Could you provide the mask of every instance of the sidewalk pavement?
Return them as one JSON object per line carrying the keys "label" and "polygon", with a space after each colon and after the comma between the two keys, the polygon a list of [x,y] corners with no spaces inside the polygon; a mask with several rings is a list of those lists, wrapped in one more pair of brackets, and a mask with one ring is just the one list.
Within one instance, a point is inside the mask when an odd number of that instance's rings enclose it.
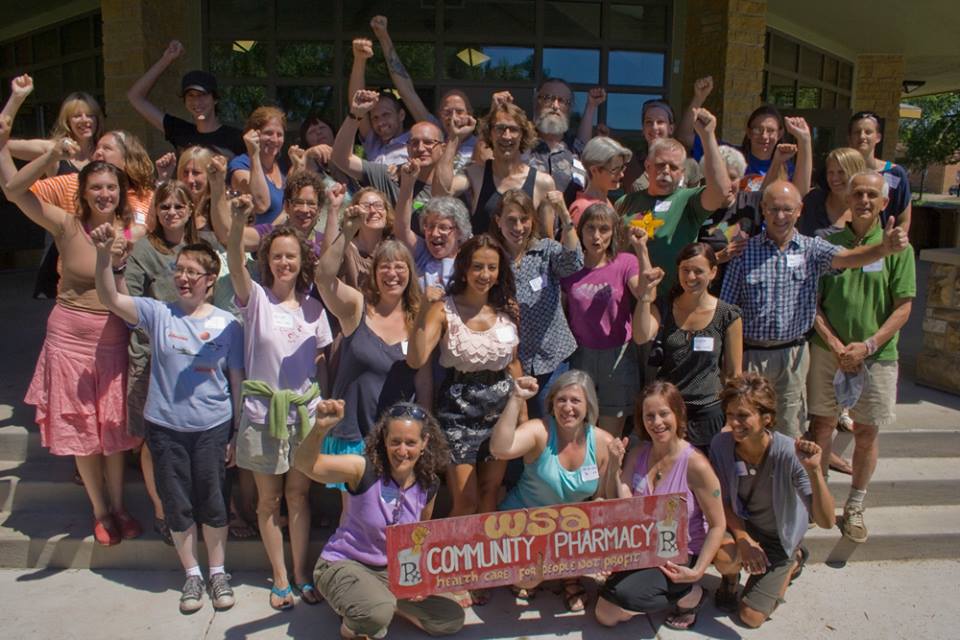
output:
{"label": "sidewalk pavement", "polygon": [[[517,605],[506,588],[498,588],[487,606],[467,611],[467,625],[456,637],[464,640],[547,639],[662,638],[666,639],[723,638],[830,639],[912,640],[957,637],[960,616],[955,597],[960,560],[903,562],[852,563],[842,568],[810,564],[786,594],[786,603],[758,630],[745,629],[712,607],[712,592],[720,580],[709,576],[705,581],[710,593],[693,632],[677,632],[662,626],[663,615],[639,616],[615,629],[602,628],[592,616],[592,602],[587,614],[564,613],[560,597],[543,590],[529,606]],[[326,603],[310,607],[299,602],[291,612],[277,612],[269,608],[267,575],[249,572],[234,574],[237,603],[232,610],[215,614],[207,598],[201,611],[187,617],[177,610],[183,575],[179,572],[156,572],[67,570],[61,571],[0,570],[0,600],[4,601],[3,637],[64,640],[98,638],[148,640],[173,637],[179,640],[313,638],[325,640],[338,638],[339,620]],[[429,637],[399,618],[391,627],[388,637],[400,640]]]}

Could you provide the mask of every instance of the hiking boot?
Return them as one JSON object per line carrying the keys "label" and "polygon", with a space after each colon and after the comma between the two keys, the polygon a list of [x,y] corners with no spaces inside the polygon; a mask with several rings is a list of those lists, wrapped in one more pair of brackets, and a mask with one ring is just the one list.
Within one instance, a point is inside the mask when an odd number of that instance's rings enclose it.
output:
{"label": "hiking boot", "polygon": [[844,536],[853,542],[858,543],[865,543],[868,537],[868,532],[864,522],[863,514],[864,510],[863,506],[858,504],[849,504],[845,506],[843,516],[841,523],[841,530]]}
{"label": "hiking boot", "polygon": [[208,591],[214,608],[218,610],[225,610],[231,608],[235,602],[234,593],[229,583],[231,576],[225,573],[217,573],[209,577]]}
{"label": "hiking boot", "polygon": [[193,613],[202,608],[203,604],[202,600],[204,587],[203,577],[192,575],[187,577],[182,589],[179,608],[181,613],[188,614]]}

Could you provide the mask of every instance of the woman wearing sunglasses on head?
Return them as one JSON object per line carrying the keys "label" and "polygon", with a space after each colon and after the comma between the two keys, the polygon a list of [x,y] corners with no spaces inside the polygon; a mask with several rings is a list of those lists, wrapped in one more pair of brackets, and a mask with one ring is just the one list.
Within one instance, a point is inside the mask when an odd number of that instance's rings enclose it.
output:
{"label": "woman wearing sunglasses on head", "polygon": [[318,407],[316,425],[296,453],[296,468],[317,482],[345,483],[347,488],[347,509],[338,528],[325,545],[314,571],[314,580],[321,594],[342,619],[341,638],[383,638],[396,613],[431,635],[450,635],[460,630],[464,622],[464,611],[452,598],[436,595],[420,599],[397,600],[390,591],[387,578],[386,528],[391,525],[429,520],[432,514],[440,475],[448,466],[449,454],[445,439],[435,419],[416,404],[398,403],[387,410],[367,436],[363,455],[328,455],[320,452],[326,432],[344,418],[343,400],[323,401]]}

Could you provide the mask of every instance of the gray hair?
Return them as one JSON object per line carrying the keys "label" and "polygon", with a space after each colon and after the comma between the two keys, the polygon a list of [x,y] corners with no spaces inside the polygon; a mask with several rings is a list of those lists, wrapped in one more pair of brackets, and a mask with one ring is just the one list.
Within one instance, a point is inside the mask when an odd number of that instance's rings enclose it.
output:
{"label": "gray hair", "polygon": [[[728,171],[732,170],[736,172],[738,178],[742,178],[745,174],[747,163],[743,154],[737,149],[728,145],[720,145],[719,148],[720,155],[724,162]],[[701,174],[705,174],[704,163],[704,158],[700,159]]]}
{"label": "gray hair", "polygon": [[580,159],[586,169],[597,166],[606,166],[613,158],[622,157],[625,163],[629,163],[633,155],[631,151],[612,138],[601,136],[596,136],[588,141],[580,155]]}
{"label": "gray hair", "polygon": [[882,183],[881,193],[882,197],[887,198],[889,197],[889,192],[890,188],[888,183],[881,173],[874,170],[867,170],[858,172],[851,175],[848,181],[847,187],[848,195],[851,191],[853,186],[853,182],[856,178],[864,176],[869,177],[878,177]]}
{"label": "gray hair", "polygon": [[463,202],[458,198],[447,196],[432,197],[424,206],[420,218],[421,229],[427,217],[434,214],[442,219],[448,219],[453,221],[457,228],[459,241],[457,246],[461,245],[472,237],[472,227],[467,209]]}
{"label": "gray hair", "polygon": [[558,376],[550,387],[545,400],[546,409],[551,416],[553,415],[553,402],[562,389],[571,386],[579,386],[583,392],[587,403],[586,424],[596,425],[599,415],[599,406],[597,394],[593,380],[586,372],[575,369],[571,369]]}
{"label": "gray hair", "polygon": [[657,153],[662,150],[674,151],[678,151],[682,153],[685,160],[688,156],[685,146],[674,138],[658,138],[649,144],[647,157],[651,158]]}

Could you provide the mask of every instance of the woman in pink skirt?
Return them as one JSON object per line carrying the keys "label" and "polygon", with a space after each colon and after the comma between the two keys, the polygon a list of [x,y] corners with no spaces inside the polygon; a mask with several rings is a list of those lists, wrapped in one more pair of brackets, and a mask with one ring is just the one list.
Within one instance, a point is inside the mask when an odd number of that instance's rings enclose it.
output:
{"label": "woman in pink skirt", "polygon": [[129,221],[125,215],[126,179],[124,173],[108,163],[93,160],[79,174],[78,216],[40,200],[27,188],[42,175],[44,168],[78,152],[76,143],[68,139],[59,140],[53,148],[17,172],[6,144],[12,123],[5,117],[0,121],[0,181],[7,199],[17,205],[26,216],[52,234],[61,257],[61,278],[56,304],[47,321],[47,334],[25,401],[35,406],[43,444],[55,455],[73,455],[94,511],[94,537],[99,544],[110,545],[140,535],[141,527],[123,507],[124,452],[137,446],[140,439],[127,435],[125,401],[128,331],[123,321],[108,312],[98,299],[94,283],[96,252],[88,231],[106,222],[114,223],[120,232],[114,251],[114,276],[122,282],[129,240]]}

